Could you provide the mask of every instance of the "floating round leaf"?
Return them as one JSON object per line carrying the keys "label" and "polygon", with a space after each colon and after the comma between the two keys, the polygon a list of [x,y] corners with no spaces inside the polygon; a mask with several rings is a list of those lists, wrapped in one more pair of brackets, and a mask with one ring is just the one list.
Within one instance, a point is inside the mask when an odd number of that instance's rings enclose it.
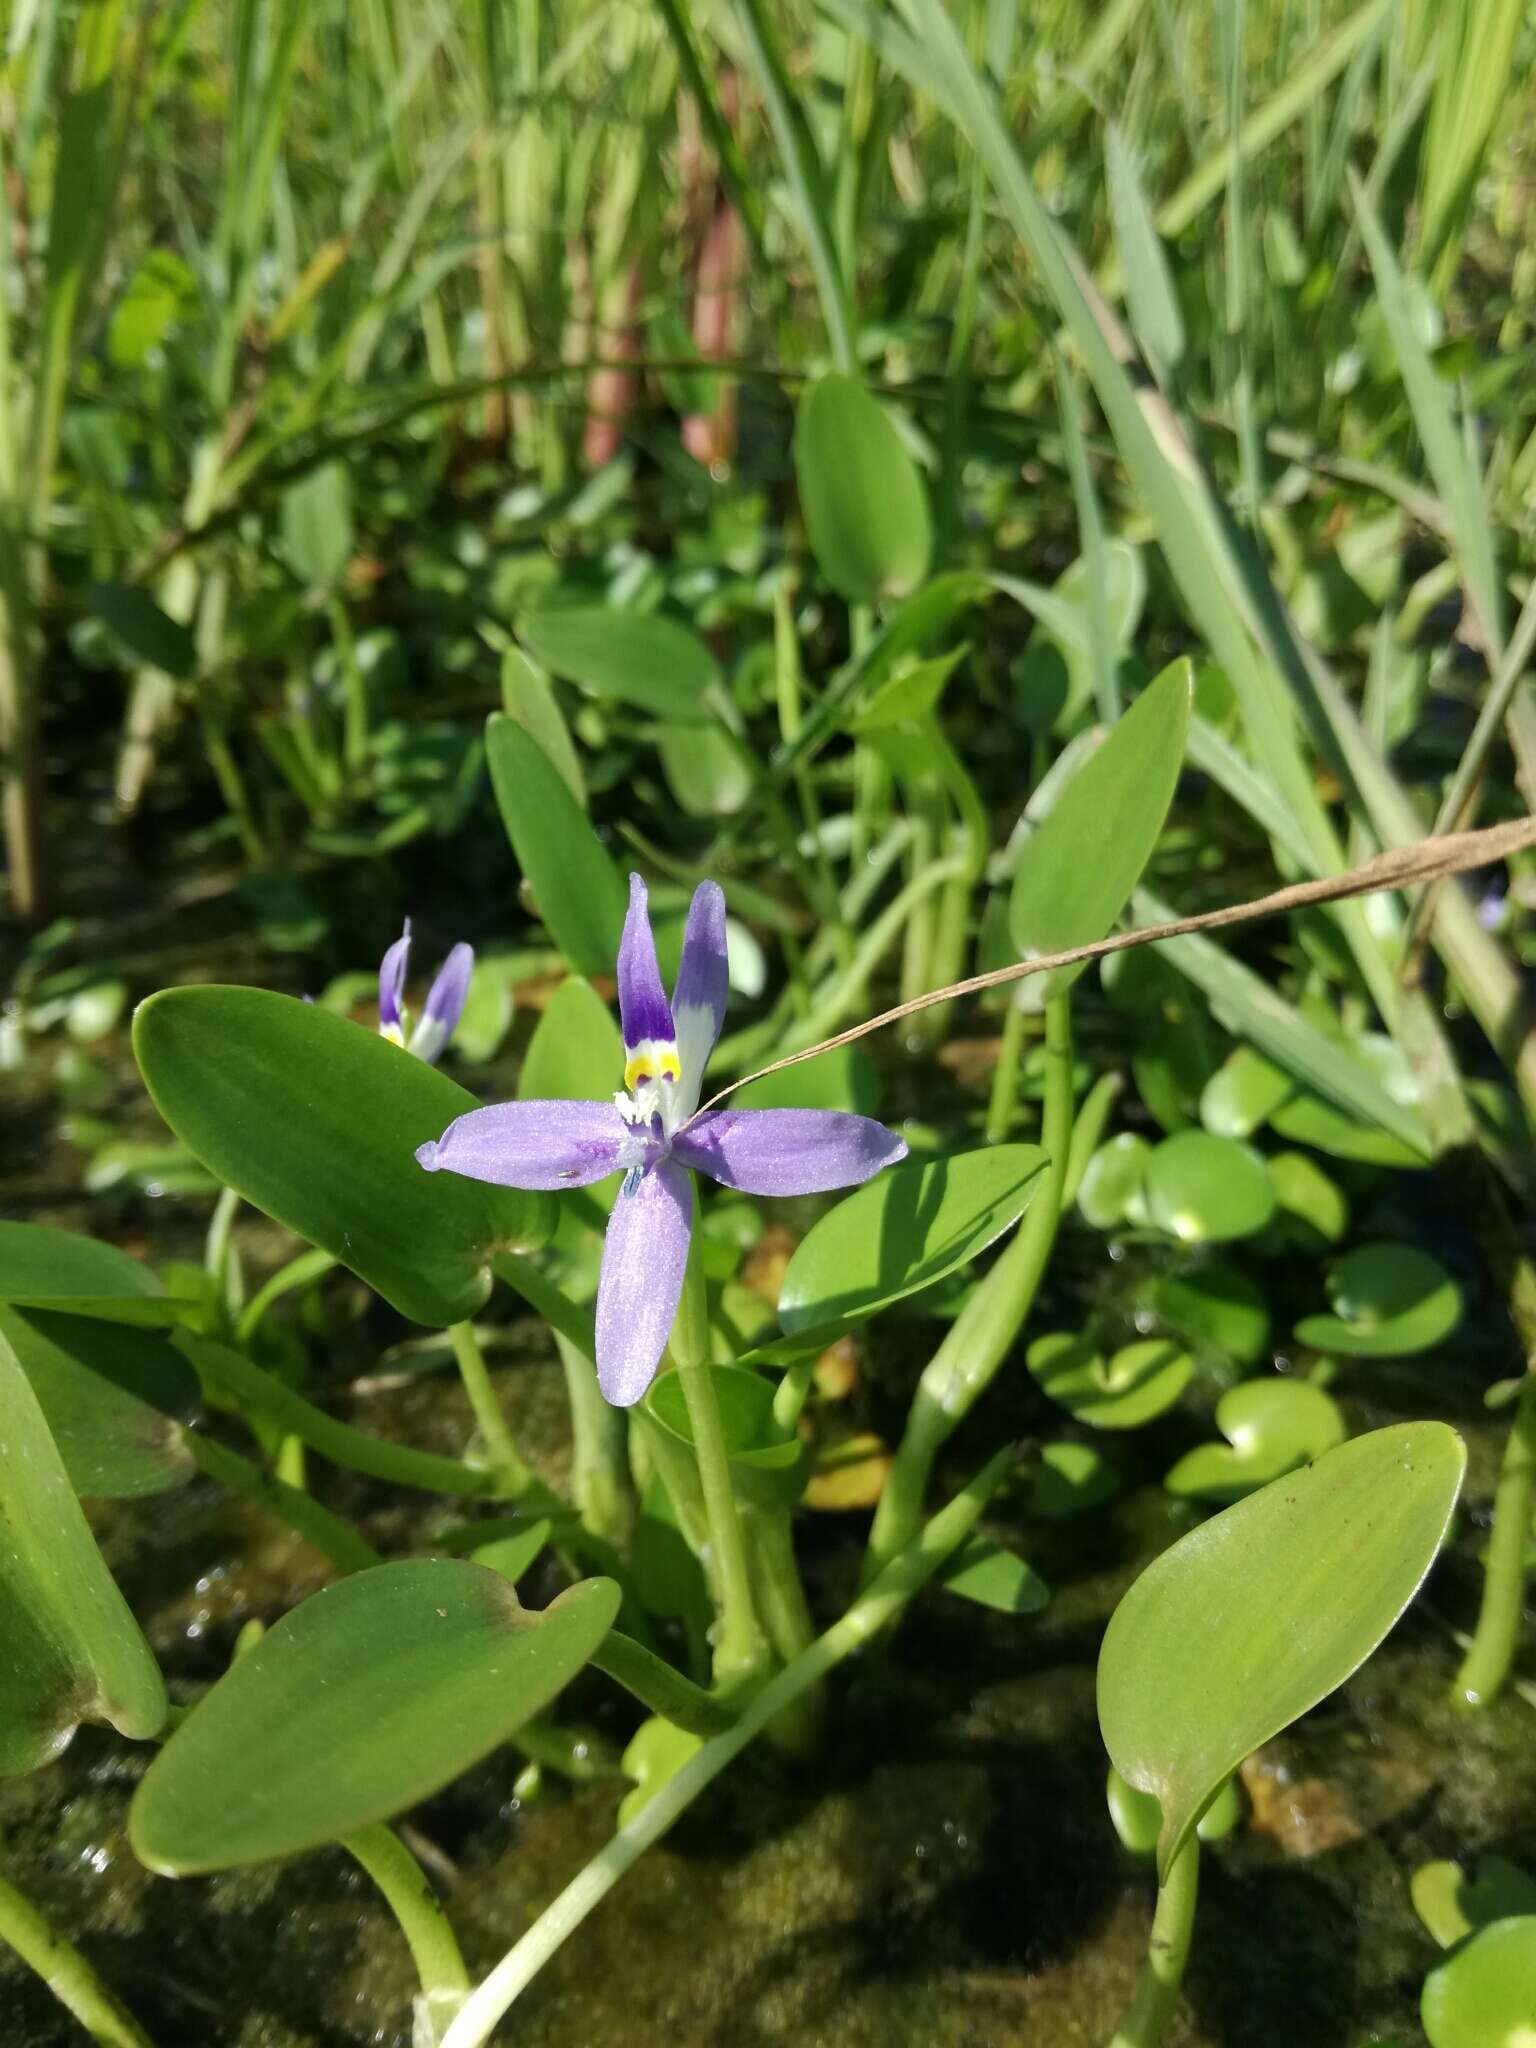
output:
{"label": "floating round leaf", "polygon": [[145,1082],[168,1124],[212,1173],[274,1219],[335,1256],[410,1319],[428,1325],[448,1325],[476,1313],[489,1294],[491,1257],[544,1242],[554,1224],[554,1200],[453,1176],[424,1174],[413,1153],[477,1103],[446,1075],[346,1019],[282,995],[251,988],[200,986],[168,990],[139,1006],[133,1040]]}
{"label": "floating round leaf", "polygon": [[1024,1211],[1039,1185],[1044,1155],[1036,1145],[1002,1145],[890,1169],[836,1205],[807,1233],[789,1262],[778,1304],[779,1321],[787,1334],[835,1329],[864,1319],[891,1302],[943,1279],[999,1237]]}
{"label": "floating round leaf", "polygon": [[1447,1531],[1464,1472],[1465,1449],[1453,1430],[1435,1422],[1380,1429],[1332,1450],[1313,1464],[1212,1517],[1157,1558],[1135,1582],[1112,1616],[1098,1662],[1098,1716],[1111,1759],[1130,1784],[1159,1798],[1163,1812],[1158,1868],[1164,1874],[1206,1805],[1244,1759],[1345,1681],[1383,1639],[1416,1592]]}
{"label": "floating round leaf", "polygon": [[1239,1046],[1205,1086],[1200,1099],[1200,1118],[1206,1129],[1219,1136],[1246,1139],[1264,1125],[1293,1092],[1296,1084],[1285,1071],[1248,1046]]}
{"label": "floating round leaf", "polygon": [[1145,1221],[1143,1187],[1146,1164],[1153,1148],[1140,1134],[1125,1132],[1118,1135],[1097,1148],[1090,1157],[1078,1188],[1077,1203],[1081,1214],[1093,1227],[1107,1231],[1126,1221],[1138,1224]]}
{"label": "floating round leaf", "polygon": [[1034,1341],[1027,1354],[1028,1369],[1046,1395],[1068,1409],[1076,1419],[1095,1428],[1128,1429],[1138,1428],[1175,1404],[1187,1384],[1194,1364],[1187,1352],[1165,1339],[1143,1340],[1118,1349],[1107,1362],[1085,1337],[1053,1332]]}
{"label": "floating round leaf", "polygon": [[1061,1519],[1087,1512],[1111,1499],[1119,1489],[1120,1479],[1113,1465],[1095,1445],[1069,1440],[1060,1440],[1042,1445],[1039,1460],[1031,1474],[1029,1504],[1031,1513],[1046,1519]]}
{"label": "floating round leaf", "polygon": [[1524,1915],[1536,1915],[1536,1879],[1514,1863],[1495,1854],[1479,1855],[1469,1870],[1449,1860],[1426,1863],[1414,1871],[1410,1884],[1411,1901],[1421,1922],[1442,1947],[1451,1948],[1477,1929],[1498,1920]]}
{"label": "floating round leaf", "polygon": [[1459,1288],[1435,1258],[1415,1247],[1391,1243],[1362,1245],[1341,1260],[1328,1279],[1336,1314],[1303,1318],[1295,1327],[1298,1340],[1319,1349],[1354,1356],[1391,1357],[1411,1355],[1435,1347],[1457,1327],[1463,1310]]}
{"label": "floating round leaf", "polygon": [[1421,2001],[1421,2020],[1431,2048],[1530,2048],[1536,2037],[1536,1914],[1502,1919],[1480,1930],[1432,1969],[1426,1978]]}
{"label": "floating round leaf", "polygon": [[1216,1410],[1216,1421],[1228,1443],[1201,1445],[1181,1458],[1164,1479],[1167,1490],[1179,1497],[1231,1501],[1252,1492],[1342,1443],[1346,1433],[1343,1417],[1335,1402],[1320,1388],[1306,1381],[1274,1377],[1245,1382],[1223,1394]]}
{"label": "floating round leaf", "polygon": [[1349,1218],[1348,1202],[1339,1188],[1307,1154],[1288,1151],[1271,1157],[1267,1163],[1281,1223],[1309,1249],[1320,1240],[1333,1244],[1343,1237]]}
{"label": "floating round leaf", "polygon": [[1428,1163],[1423,1154],[1409,1146],[1401,1137],[1375,1123],[1360,1122],[1320,1096],[1298,1087],[1269,1115],[1270,1128],[1290,1142],[1304,1144],[1337,1158],[1406,1169],[1422,1169]]}
{"label": "floating round leaf", "polygon": [[1174,1331],[1201,1349],[1213,1349],[1248,1365],[1257,1362],[1269,1341],[1270,1318],[1259,1288],[1246,1273],[1222,1261],[1214,1260],[1185,1272],[1162,1274],[1153,1279],[1144,1291],[1145,1304]]}
{"label": "floating round leaf", "polygon": [[794,440],[795,469],[811,547],[830,585],[850,603],[871,603],[915,591],[928,571],[932,540],[926,495],[916,467],[885,410],[855,378],[831,373],[810,384],[799,403]]}
{"label": "floating round leaf", "polygon": [[175,1732],[142,1781],[130,1811],[130,1840],[143,1863],[171,1875],[191,1874],[292,1855],[393,1815],[435,1792],[502,1742],[550,1702],[589,1660],[616,1618],[621,1594],[610,1579],[583,1580],[538,1613],[523,1610],[506,1578],[466,1559],[405,1560],[354,1574],[303,1603],[275,1626],[214,1685]]}
{"label": "floating round leaf", "polygon": [[1145,1168],[1145,1187],[1149,1221],[1185,1243],[1225,1241],[1249,1236],[1264,1228],[1274,1215],[1275,1197],[1263,1157],[1244,1143],[1198,1130],[1177,1133],[1154,1148]]}

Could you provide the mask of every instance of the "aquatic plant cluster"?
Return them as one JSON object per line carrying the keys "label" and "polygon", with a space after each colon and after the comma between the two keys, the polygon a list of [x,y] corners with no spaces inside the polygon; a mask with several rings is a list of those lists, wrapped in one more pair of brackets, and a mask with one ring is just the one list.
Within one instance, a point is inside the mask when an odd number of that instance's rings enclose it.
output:
{"label": "aquatic plant cluster", "polygon": [[[1188,2043],[1536,2044],[1536,1154],[1533,450],[1524,160],[1532,31],[1510,0],[1016,8],[1004,0],[608,5],[599,0],[228,0],[148,8],[49,0],[13,10],[0,80],[0,770],[12,987],[0,1023],[11,1153],[0,1241],[0,2044],[377,2041],[431,2048],[625,2038]],[[912,1955],[822,1978],[815,1959],[890,1913]],[[806,1813],[844,1815],[848,1842],[748,1880]]]}

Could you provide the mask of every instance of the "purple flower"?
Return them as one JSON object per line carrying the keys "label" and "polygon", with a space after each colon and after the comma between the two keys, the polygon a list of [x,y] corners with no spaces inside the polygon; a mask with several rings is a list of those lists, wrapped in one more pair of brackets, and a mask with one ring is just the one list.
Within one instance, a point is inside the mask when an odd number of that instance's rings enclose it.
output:
{"label": "purple flower", "polygon": [[379,969],[379,1028],[381,1035],[432,1065],[448,1044],[463,1012],[474,962],[473,950],[466,942],[455,944],[431,985],[421,1017],[407,1036],[403,998],[412,928],[407,917],[401,937],[386,950]]}
{"label": "purple flower", "polygon": [[680,1300],[692,1222],[691,1168],[744,1193],[774,1196],[820,1192],[861,1183],[906,1155],[905,1143],[874,1119],[841,1112],[791,1109],[698,1111],[704,1070],[722,1028],[727,998],[725,902],[718,884],[701,883],[690,905],[678,978],[670,1006],[660,980],[643,881],[633,875],[617,970],[625,1061],[624,1088],[609,1101],[519,1101],[468,1112],[415,1154],[423,1167],[524,1189],[559,1190],[625,1174],[607,1229],[596,1308],[597,1368],[603,1394],[618,1407],[638,1402],[655,1376]]}

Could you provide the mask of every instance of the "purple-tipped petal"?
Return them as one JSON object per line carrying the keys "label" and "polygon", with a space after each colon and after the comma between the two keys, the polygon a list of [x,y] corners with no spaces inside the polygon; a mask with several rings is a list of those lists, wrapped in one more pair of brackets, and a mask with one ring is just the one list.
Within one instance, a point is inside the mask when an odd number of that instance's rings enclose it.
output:
{"label": "purple-tipped petal", "polygon": [[447,1171],[482,1181],[529,1190],[555,1190],[589,1184],[629,1164],[635,1141],[612,1103],[563,1100],[532,1100],[500,1104],[467,1113],[450,1124],[440,1140],[422,1145],[414,1156],[426,1171]]}
{"label": "purple-tipped petal", "polygon": [[859,1184],[906,1156],[906,1144],[875,1119],[837,1111],[786,1108],[759,1110],[721,1110],[696,1117],[673,1141],[677,1160],[729,1187],[753,1194],[776,1196],[815,1193]]}
{"label": "purple-tipped petal", "polygon": [[627,1051],[648,1043],[670,1045],[674,1038],[673,1021],[661,981],[649,917],[646,886],[639,875],[631,874],[629,903],[617,961],[617,976],[623,1040]]}
{"label": "purple-tipped petal", "polygon": [[408,917],[404,922],[403,935],[387,949],[380,964],[378,987],[379,1028],[382,1034],[398,1043],[403,1042],[402,1005],[411,939],[411,925]]}
{"label": "purple-tipped petal", "polygon": [[725,897],[718,884],[706,880],[695,890],[689,909],[678,976],[673,996],[672,1010],[681,1070],[681,1117],[690,1115],[700,1099],[704,1071],[724,1023],[728,994]]}
{"label": "purple-tipped petal", "polygon": [[654,1378],[671,1331],[681,1293],[691,1232],[692,1192],[686,1173],[665,1159],[632,1185],[625,1183],[611,1213],[604,1245],[596,1306],[596,1359],[600,1389],[610,1404],[626,1408],[641,1399]]}
{"label": "purple-tipped petal", "polygon": [[409,1050],[430,1065],[436,1060],[452,1038],[466,1003],[474,962],[473,948],[464,941],[453,947],[429,990],[422,1016],[412,1032]]}

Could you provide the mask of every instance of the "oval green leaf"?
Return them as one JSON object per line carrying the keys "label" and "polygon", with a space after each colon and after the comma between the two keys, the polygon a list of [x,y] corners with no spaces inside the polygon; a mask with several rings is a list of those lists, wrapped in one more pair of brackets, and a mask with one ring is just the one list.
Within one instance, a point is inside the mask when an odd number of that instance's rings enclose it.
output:
{"label": "oval green leaf", "polygon": [[24,1307],[57,1308],[68,1312],[157,1327],[177,1319],[177,1304],[167,1297],[158,1278],[138,1260],[113,1245],[54,1227],[20,1222],[0,1222],[0,1300]]}
{"label": "oval green leaf", "polygon": [[[805,1486],[808,1469],[807,1447],[795,1436],[786,1437],[773,1415],[774,1388],[759,1373],[737,1365],[707,1366],[714,1388],[736,1496],[755,1507],[787,1509],[798,1499]],[[654,1381],[644,1404],[652,1418],[673,1437],[693,1450],[692,1425],[680,1375],[669,1371]]]}
{"label": "oval green leaf", "polygon": [[807,388],[799,405],[794,441],[796,476],[811,549],[828,582],[849,603],[867,604],[912,593],[927,575],[932,543],[927,497],[918,470],[885,410],[855,378],[830,373]]}
{"label": "oval green leaf", "polygon": [[351,1575],[291,1611],[225,1674],[182,1723],[148,1771],[132,1803],[128,1830],[135,1852],[149,1868],[176,1876],[259,1862],[312,1848],[401,1811],[432,1794],[496,1747],[550,1702],[590,1659],[616,1618],[621,1592],[610,1579],[584,1580],[538,1613],[523,1609],[505,1577],[472,1561],[437,1558],[400,1561]]}
{"label": "oval green leaf", "polygon": [[90,1498],[127,1498],[157,1494],[184,1483],[196,1468],[178,1417],[189,1415],[199,1402],[197,1377],[171,1345],[150,1332],[87,1317],[0,1307],[0,1332],[8,1341],[35,1394],[76,1494]]}
{"label": "oval green leaf", "polygon": [[1256,1363],[1267,1347],[1271,1322],[1262,1294],[1248,1274],[1221,1261],[1212,1261],[1190,1271],[1155,1276],[1143,1292],[1146,1305],[1175,1332],[1200,1349],[1216,1351],[1245,1364]]}
{"label": "oval green leaf", "polygon": [[412,1321],[442,1327],[475,1314],[489,1294],[491,1257],[544,1242],[553,1227],[553,1200],[420,1169],[414,1151],[478,1103],[446,1076],[373,1033],[313,1005],[256,988],[206,986],[168,990],[141,1004],[134,1021],[134,1046],[147,1086],[165,1120],[210,1172],[268,1215],[337,1258]]}
{"label": "oval green leaf", "polygon": [[1200,1130],[1186,1130],[1156,1145],[1145,1165],[1144,1185],[1150,1223],[1186,1244],[1227,1241],[1253,1235],[1271,1222],[1277,1199],[1262,1155],[1242,1142]]}
{"label": "oval green leaf", "polygon": [[[1012,883],[1009,924],[1015,946],[1024,959],[1099,941],[1114,927],[1151,857],[1171,804],[1184,752],[1193,688],[1193,666],[1183,658],[1171,664],[1148,686],[1061,791],[1042,824],[1021,846]],[[1066,990],[1082,971],[1081,965],[1050,976],[1052,994]]]}
{"label": "oval green leaf", "polygon": [[486,724],[486,753],[501,818],[540,917],[575,972],[589,977],[613,973],[627,902],[625,885],[587,817],[554,764],[524,726],[504,714],[493,714]]}
{"label": "oval green leaf", "polygon": [[531,611],[519,623],[519,637],[541,665],[599,695],[627,702],[672,722],[701,722],[709,716],[700,700],[720,676],[709,648],[685,625],[667,616],[601,605],[579,606],[551,605]]}
{"label": "oval green leaf", "polygon": [[1431,2048],[1530,2048],[1536,2030],[1536,1914],[1499,1920],[1480,1930],[1437,1965],[1426,1977],[1421,2003],[1421,2019]]}
{"label": "oval green leaf", "polygon": [[1018,1219],[1037,1190],[1046,1155],[1035,1145],[1002,1145],[898,1167],[867,1183],[822,1217],[798,1246],[789,1263],[778,1302],[779,1323],[788,1334],[839,1328],[865,1319],[889,1303],[946,1277],[990,1244]]}
{"label": "oval green leaf", "polygon": [[1466,1454],[1460,1438],[1443,1423],[1412,1423],[1383,1429],[1354,1440],[1207,1521],[1164,1552],[1135,1582],[1111,1618],[1098,1667],[1098,1715],[1112,1762],[1130,1784],[1159,1798],[1163,1813],[1158,1869],[1165,1872],[1207,1803],[1243,1760],[1344,1682],[1375,1649],[1415,1595],[1446,1533],[1462,1481]]}
{"label": "oval green leaf", "polygon": [[1336,1314],[1305,1317],[1295,1327],[1299,1341],[1320,1349],[1351,1356],[1390,1357],[1408,1356],[1433,1348],[1454,1331],[1462,1314],[1461,1290],[1435,1258],[1412,1246],[1385,1242],[1360,1246],[1339,1262],[1328,1283]]}
{"label": "oval green leaf", "polygon": [[0,1777],[25,1772],[49,1761],[63,1749],[81,1720],[105,1721],[133,1739],[149,1739],[159,1733],[168,1714],[164,1681],[147,1644],[99,1553],[36,1395],[6,1336],[0,1331],[0,1618]]}

